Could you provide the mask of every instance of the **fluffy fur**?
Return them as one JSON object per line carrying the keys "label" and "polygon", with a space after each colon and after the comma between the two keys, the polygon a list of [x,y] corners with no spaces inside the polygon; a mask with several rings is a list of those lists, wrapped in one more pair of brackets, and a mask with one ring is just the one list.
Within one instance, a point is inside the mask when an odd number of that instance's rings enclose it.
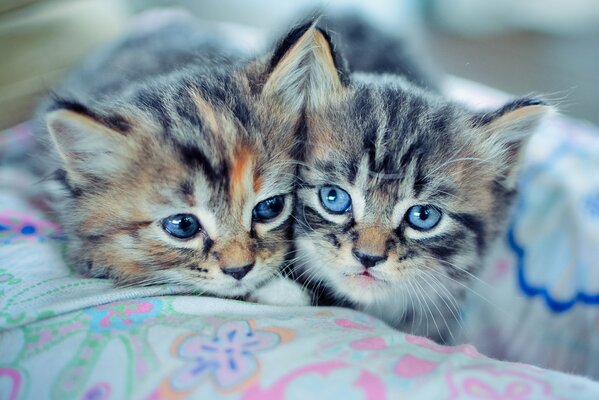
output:
{"label": "fluffy fur", "polygon": [[[114,43],[98,51],[69,76],[57,94],[44,103],[40,112],[40,137],[50,138],[47,152],[38,161],[43,171],[52,173],[54,209],[68,236],[68,259],[78,269],[91,277],[110,277],[123,286],[168,283],[186,285],[198,292],[227,297],[243,297],[275,276],[288,252],[291,238],[290,217],[293,206],[296,138],[303,102],[288,94],[290,78],[282,60],[295,51],[285,40],[269,55],[252,61],[241,53],[227,50],[218,34],[208,34],[192,18],[176,13],[165,19],[163,15],[161,25],[143,24],[134,28]],[[177,239],[164,230],[162,220],[175,214],[193,214],[199,221],[202,229],[190,239]],[[284,196],[283,211],[272,220],[261,222],[253,219],[253,209],[259,203],[274,196]],[[241,279],[228,273],[242,267],[251,270]]]}
{"label": "fluffy fur", "polygon": [[[415,85],[398,75],[347,74],[333,45],[328,42],[315,51],[307,68],[317,73],[326,90],[306,84],[305,147],[299,173],[298,201],[296,209],[295,240],[298,252],[292,274],[304,285],[312,288],[315,304],[345,305],[367,311],[403,330],[426,335],[438,341],[450,341],[454,322],[459,321],[460,305],[469,281],[476,278],[488,249],[503,229],[516,189],[516,180],[519,160],[524,144],[548,108],[538,99],[519,99],[497,110],[477,114],[439,95]],[[443,213],[440,222],[430,232],[413,229],[406,221],[407,210],[413,205],[433,205]],[[352,206],[346,213],[336,214],[326,211],[320,199],[318,190],[331,184],[351,194]],[[364,264],[354,255],[361,253],[380,261],[374,266]],[[329,40],[325,33],[314,30],[306,33],[320,40]]]}

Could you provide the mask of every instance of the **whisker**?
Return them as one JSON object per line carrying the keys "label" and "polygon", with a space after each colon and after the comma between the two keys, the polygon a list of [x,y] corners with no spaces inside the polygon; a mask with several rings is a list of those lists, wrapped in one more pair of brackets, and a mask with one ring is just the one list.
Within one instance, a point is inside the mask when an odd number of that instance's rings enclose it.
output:
{"label": "whisker", "polygon": [[[428,301],[426,301],[428,297],[429,300],[430,298],[425,290],[424,290],[418,281],[418,279],[414,279],[414,284],[421,290],[419,290],[429,314],[440,338],[444,337],[443,336],[435,318],[431,308]],[[417,275],[413,275],[417,278],[419,276]],[[427,337],[428,335],[428,328],[427,330]],[[435,304],[434,300],[432,304]]]}
{"label": "whisker", "polygon": [[425,255],[421,255],[422,258],[426,259],[443,264],[448,265],[453,268],[454,268],[459,271],[464,273],[471,278],[482,284],[486,286],[487,288],[492,289],[492,287],[486,282],[476,275],[465,269],[465,268],[458,265],[449,261],[445,260],[438,259],[430,256]]}
{"label": "whisker", "polygon": [[[438,293],[434,287],[433,288],[437,293],[440,298],[442,299],[446,306],[461,327],[461,321],[462,317],[460,313],[460,307],[455,297],[448,288],[446,288],[440,280],[427,270],[419,271],[424,274],[435,283],[436,287],[440,289],[444,293],[448,296],[445,297]],[[426,281],[428,285],[432,285],[430,282]],[[448,299],[451,304],[446,303]],[[458,315],[455,315],[457,311]]]}
{"label": "whisker", "polygon": [[[453,341],[455,341],[455,337],[450,326],[447,321],[444,314],[440,309],[435,300],[431,298],[433,305],[439,314],[442,318],[445,325]],[[453,316],[455,320],[459,322],[453,311],[453,309],[449,307],[448,303],[446,302],[444,298],[432,284],[426,280],[422,279],[423,282],[427,284],[444,303],[447,308],[451,311]],[[423,278],[419,275],[415,275],[419,278]]]}
{"label": "whisker", "polygon": [[431,272],[436,273],[448,279],[461,286],[471,293],[479,298],[491,306],[496,310],[501,313],[504,317],[511,320],[513,318],[507,312],[491,302],[488,298],[484,296],[477,291],[462,282],[457,280],[443,272],[437,270],[430,267],[428,267]]}

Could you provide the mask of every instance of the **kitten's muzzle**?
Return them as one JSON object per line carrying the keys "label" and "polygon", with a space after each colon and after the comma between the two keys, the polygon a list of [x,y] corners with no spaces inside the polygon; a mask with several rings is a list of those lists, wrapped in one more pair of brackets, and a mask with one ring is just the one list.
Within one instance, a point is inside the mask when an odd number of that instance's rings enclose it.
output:
{"label": "kitten's muzzle", "polygon": [[241,280],[244,277],[253,269],[255,263],[251,263],[241,267],[225,268],[222,269],[223,273],[232,277],[237,280]]}
{"label": "kitten's muzzle", "polygon": [[354,249],[352,253],[356,259],[358,259],[365,268],[368,269],[375,266],[377,264],[383,262],[387,260],[387,255],[382,256],[380,255],[372,255],[364,253]]}

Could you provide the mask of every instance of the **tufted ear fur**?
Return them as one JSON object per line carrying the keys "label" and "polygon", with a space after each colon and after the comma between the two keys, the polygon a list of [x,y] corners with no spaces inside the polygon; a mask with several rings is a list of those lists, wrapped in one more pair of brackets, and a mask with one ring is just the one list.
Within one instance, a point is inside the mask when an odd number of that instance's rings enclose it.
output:
{"label": "tufted ear fur", "polygon": [[300,112],[305,106],[309,109],[317,109],[325,104],[341,92],[348,83],[348,74],[345,68],[345,64],[340,55],[336,52],[330,37],[327,32],[315,26],[315,22],[309,22],[294,29],[284,37],[275,49],[269,64],[267,78],[261,94],[277,99],[285,107],[293,112]]}
{"label": "tufted ear fur", "polygon": [[478,135],[482,140],[483,145],[493,158],[499,161],[500,165],[498,173],[503,176],[505,185],[509,188],[515,188],[519,167],[525,146],[528,141],[542,120],[552,109],[540,99],[524,98],[515,100],[506,104],[497,110],[477,115],[473,120],[473,124],[478,131]]}
{"label": "tufted ear fur", "polygon": [[81,105],[70,103],[62,105],[46,114],[46,125],[58,154],[63,162],[70,181],[77,186],[88,184],[116,173],[125,169],[128,151],[126,136],[129,125],[120,117],[102,118],[93,114]]}

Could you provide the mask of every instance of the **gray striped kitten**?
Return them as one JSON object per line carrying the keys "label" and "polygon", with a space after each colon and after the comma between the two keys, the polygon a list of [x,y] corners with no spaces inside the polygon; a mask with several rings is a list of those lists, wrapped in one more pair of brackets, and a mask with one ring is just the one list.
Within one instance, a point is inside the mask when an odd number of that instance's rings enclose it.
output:
{"label": "gray striped kitten", "polygon": [[287,57],[292,41],[283,39],[273,52],[256,60],[225,44],[222,35],[208,33],[193,18],[177,13],[163,13],[148,16],[118,40],[96,52],[69,76],[53,97],[44,102],[40,112],[39,134],[50,142],[45,154],[36,156],[39,169],[53,173],[53,207],[68,236],[67,251],[70,263],[89,277],[111,277],[119,285],[180,284],[198,292],[227,297],[245,297],[276,276],[289,249],[291,237],[290,215],[293,207],[296,137],[303,105],[295,87],[286,86],[286,76],[296,72]]}
{"label": "gray striped kitten", "polygon": [[489,112],[475,112],[436,93],[411,83],[401,75],[350,73],[324,30],[308,27],[300,40],[318,44],[305,53],[301,65],[313,73],[303,86],[307,95],[303,157],[298,174],[299,183],[295,230],[297,253],[292,272],[296,279],[313,290],[315,304],[343,305],[366,311],[402,330],[427,336],[439,342],[450,341],[468,283],[480,270],[486,252],[503,229],[516,189],[518,166],[526,141],[549,108],[537,99],[519,99]]}

